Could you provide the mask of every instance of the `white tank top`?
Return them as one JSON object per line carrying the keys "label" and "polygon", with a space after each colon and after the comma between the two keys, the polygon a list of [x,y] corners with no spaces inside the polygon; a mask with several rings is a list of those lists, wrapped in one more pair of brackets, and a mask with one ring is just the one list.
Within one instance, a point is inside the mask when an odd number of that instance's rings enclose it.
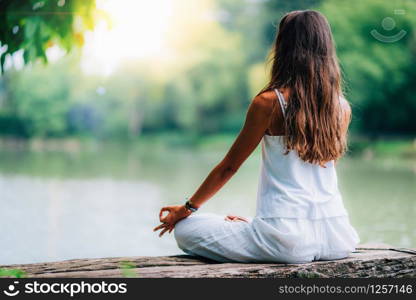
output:
{"label": "white tank top", "polygon": [[[264,135],[261,141],[262,157],[261,169],[257,197],[257,217],[274,217],[318,219],[348,215],[344,207],[341,195],[338,188],[337,176],[334,161],[330,161],[325,164],[326,168],[303,161],[294,150],[285,155],[285,147],[283,141],[283,136],[276,136]],[[275,88],[284,117],[286,103],[282,94]]]}

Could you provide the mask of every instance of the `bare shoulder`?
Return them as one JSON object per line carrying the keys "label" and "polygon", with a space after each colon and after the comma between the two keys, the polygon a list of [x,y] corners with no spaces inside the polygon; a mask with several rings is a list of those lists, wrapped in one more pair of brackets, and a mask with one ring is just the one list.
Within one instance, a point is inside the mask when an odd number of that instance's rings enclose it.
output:
{"label": "bare shoulder", "polygon": [[263,112],[267,114],[271,114],[273,109],[274,103],[276,96],[274,92],[272,91],[266,91],[254,97],[252,101],[251,105],[255,110]]}

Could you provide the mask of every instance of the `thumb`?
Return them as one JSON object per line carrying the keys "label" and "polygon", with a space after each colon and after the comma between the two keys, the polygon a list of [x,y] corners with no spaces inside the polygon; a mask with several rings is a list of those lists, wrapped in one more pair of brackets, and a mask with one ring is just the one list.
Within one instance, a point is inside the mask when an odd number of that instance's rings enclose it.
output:
{"label": "thumb", "polygon": [[171,209],[170,207],[164,207],[160,210],[159,217],[160,221],[163,222],[163,221],[166,217],[167,216],[163,217],[163,212],[166,211],[170,213]]}

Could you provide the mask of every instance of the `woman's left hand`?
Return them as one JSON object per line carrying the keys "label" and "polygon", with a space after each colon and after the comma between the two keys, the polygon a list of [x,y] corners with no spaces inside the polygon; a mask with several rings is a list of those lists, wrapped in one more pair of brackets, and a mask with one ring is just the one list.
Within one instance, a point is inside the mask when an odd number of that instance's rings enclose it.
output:
{"label": "woman's left hand", "polygon": [[[164,207],[160,210],[159,217],[161,224],[153,229],[153,231],[156,231],[162,229],[162,230],[159,235],[159,237],[163,236],[163,235],[167,230],[170,234],[174,228],[176,223],[182,219],[187,217],[192,213],[183,205],[179,205],[181,206],[170,206]],[[164,212],[166,211],[169,213],[165,216],[163,216],[163,212]]]}
{"label": "woman's left hand", "polygon": [[225,218],[226,221],[241,221],[249,223],[247,222],[249,222],[247,218],[242,217],[233,215],[227,215]]}

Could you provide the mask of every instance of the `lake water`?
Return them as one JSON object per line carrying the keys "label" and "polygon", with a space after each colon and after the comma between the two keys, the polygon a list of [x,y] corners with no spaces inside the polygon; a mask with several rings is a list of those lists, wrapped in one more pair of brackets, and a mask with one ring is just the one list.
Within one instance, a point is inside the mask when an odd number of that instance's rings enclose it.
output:
{"label": "lake water", "polygon": [[[158,224],[158,210],[165,205],[183,204],[185,197],[191,195],[210,171],[222,158],[229,146],[201,150],[159,145],[126,147],[121,145],[105,146],[93,144],[81,150],[76,146],[64,151],[53,149],[26,149],[1,150],[0,158],[0,264],[29,263],[78,258],[180,254],[172,236],[167,234],[161,239],[151,229]],[[338,165],[339,183],[352,224],[357,230],[363,243],[380,242],[402,247],[416,247],[416,160],[388,159],[368,160],[346,157]],[[260,152],[258,147],[227,185],[200,210],[205,212],[228,213],[251,216],[255,213],[257,186],[260,167]]]}

